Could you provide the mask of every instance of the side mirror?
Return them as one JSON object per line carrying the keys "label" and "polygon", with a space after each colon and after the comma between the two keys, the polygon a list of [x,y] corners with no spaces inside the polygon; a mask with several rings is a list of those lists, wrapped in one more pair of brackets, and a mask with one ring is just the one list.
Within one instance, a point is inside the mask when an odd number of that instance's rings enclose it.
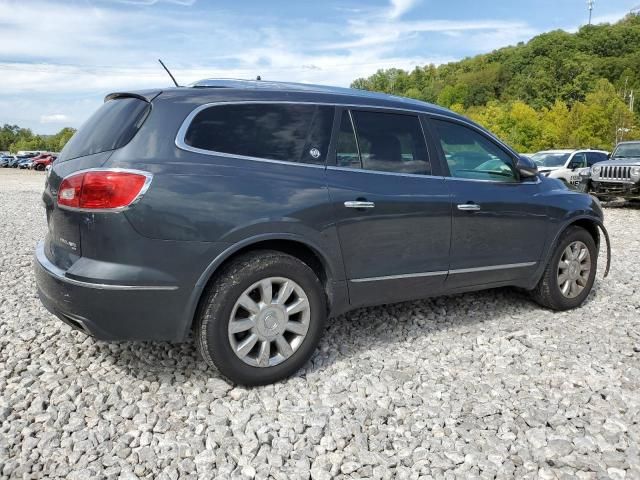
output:
{"label": "side mirror", "polygon": [[611,153],[607,153],[607,159],[611,159]]}
{"label": "side mirror", "polygon": [[522,178],[529,178],[534,177],[538,175],[538,169],[537,165],[534,161],[529,158],[525,156],[519,156],[516,165],[516,169]]}

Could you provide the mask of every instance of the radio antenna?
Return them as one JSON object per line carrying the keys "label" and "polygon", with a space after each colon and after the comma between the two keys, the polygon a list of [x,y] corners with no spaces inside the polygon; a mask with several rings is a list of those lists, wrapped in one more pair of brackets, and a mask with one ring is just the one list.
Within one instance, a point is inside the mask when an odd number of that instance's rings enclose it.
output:
{"label": "radio antenna", "polygon": [[176,80],[172,74],[166,66],[162,61],[161,59],[158,59],[159,62],[170,77],[175,85],[176,87],[180,87]]}

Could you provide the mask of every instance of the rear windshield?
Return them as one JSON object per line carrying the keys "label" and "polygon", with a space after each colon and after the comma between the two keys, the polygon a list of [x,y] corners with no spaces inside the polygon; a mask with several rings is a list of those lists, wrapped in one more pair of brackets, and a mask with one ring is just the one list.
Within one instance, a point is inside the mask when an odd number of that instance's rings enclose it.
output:
{"label": "rear windshield", "polygon": [[120,148],[127,144],[135,135],[142,125],[150,108],[150,104],[137,98],[120,98],[105,102],[83,125],[73,136],[65,146],[60,155],[60,161],[112,150]]}
{"label": "rear windshield", "polygon": [[537,153],[531,156],[531,158],[538,166],[547,167],[559,167],[563,166],[568,159],[570,155],[569,153]]}

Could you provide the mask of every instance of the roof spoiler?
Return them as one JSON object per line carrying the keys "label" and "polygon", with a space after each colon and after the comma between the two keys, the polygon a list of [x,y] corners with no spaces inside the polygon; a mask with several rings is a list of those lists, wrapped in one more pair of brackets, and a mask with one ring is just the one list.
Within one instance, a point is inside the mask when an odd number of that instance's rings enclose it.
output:
{"label": "roof spoiler", "polygon": [[146,90],[148,91],[130,92],[116,92],[108,94],[104,99],[104,102],[111,100],[122,98],[135,98],[149,103],[162,93],[162,90]]}

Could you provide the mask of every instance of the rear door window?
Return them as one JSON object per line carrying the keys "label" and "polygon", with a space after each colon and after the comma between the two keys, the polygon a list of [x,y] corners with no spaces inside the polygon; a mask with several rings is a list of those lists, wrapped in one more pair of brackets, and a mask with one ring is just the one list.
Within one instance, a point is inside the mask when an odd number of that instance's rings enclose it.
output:
{"label": "rear door window", "polygon": [[431,175],[431,167],[427,155],[426,145],[418,116],[390,113],[385,113],[366,111],[352,111],[353,118],[363,169],[398,173]]}
{"label": "rear door window", "polygon": [[150,109],[150,103],[137,98],[117,98],[105,102],[81,127],[66,144],[60,155],[60,161],[117,149],[122,147],[131,141],[142,125]]}
{"label": "rear door window", "polygon": [[189,126],[184,140],[187,145],[207,151],[247,157],[323,165],[328,149],[333,119],[333,107],[308,104],[231,104],[213,106],[198,113]]}
{"label": "rear door window", "polygon": [[571,162],[569,166],[571,168],[583,168],[587,167],[587,157],[586,153],[582,152],[578,153],[577,153],[572,157]]}
{"label": "rear door window", "polygon": [[428,158],[426,144],[418,116],[400,114],[353,110],[350,118],[348,110],[343,112],[337,139],[336,162],[338,166],[385,172],[410,174],[431,175],[431,165]]}

